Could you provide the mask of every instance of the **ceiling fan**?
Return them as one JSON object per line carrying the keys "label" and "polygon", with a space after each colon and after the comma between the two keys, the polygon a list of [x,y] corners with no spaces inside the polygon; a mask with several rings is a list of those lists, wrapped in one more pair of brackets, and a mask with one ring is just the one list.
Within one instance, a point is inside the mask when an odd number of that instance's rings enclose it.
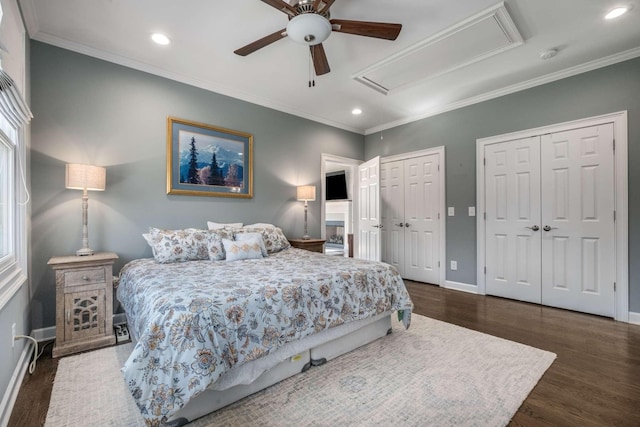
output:
{"label": "ceiling fan", "polygon": [[322,75],[331,72],[322,43],[328,38],[332,31],[363,36],[392,40],[397,38],[402,28],[400,24],[358,21],[335,19],[330,19],[330,8],[336,0],[299,0],[294,6],[283,0],[260,0],[265,3],[287,14],[290,19],[287,27],[253,42],[235,51],[239,56],[245,56],[273,43],[283,38],[288,37],[299,43],[309,45],[316,75]]}

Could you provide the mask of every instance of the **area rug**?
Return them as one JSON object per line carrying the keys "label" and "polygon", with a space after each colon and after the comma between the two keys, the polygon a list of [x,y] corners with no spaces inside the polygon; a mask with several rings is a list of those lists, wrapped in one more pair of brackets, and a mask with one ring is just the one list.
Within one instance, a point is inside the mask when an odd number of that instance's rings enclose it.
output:
{"label": "area rug", "polygon": [[[414,314],[410,329],[405,331],[395,319],[392,334],[266,389],[191,423],[189,427],[224,426],[505,426],[555,358],[556,354]],[[65,358],[59,362],[45,427],[76,426],[145,426],[119,370],[132,348],[131,343]]]}

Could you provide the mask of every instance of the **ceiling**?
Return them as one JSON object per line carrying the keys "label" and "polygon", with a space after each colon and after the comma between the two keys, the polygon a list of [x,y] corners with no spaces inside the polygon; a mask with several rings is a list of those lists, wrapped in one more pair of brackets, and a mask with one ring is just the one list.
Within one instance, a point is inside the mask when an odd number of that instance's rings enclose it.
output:
{"label": "ceiling", "polygon": [[[20,0],[30,37],[37,40],[351,131],[367,134],[618,62],[640,56],[640,0],[505,0],[508,25],[515,25],[514,45],[487,53],[482,37],[460,32],[483,12],[496,6],[496,0],[337,0],[331,7],[331,18],[399,23],[404,26],[397,40],[391,41],[333,32],[323,44],[332,72],[315,78],[315,87],[309,88],[309,49],[286,38],[244,57],[235,55],[233,51],[253,41],[286,27],[288,16],[259,0],[192,0],[185,2],[170,0]],[[429,48],[410,58],[410,77],[407,84],[398,85],[386,95],[354,78],[364,72],[379,77],[381,64],[398,64],[399,56],[425,46]],[[621,4],[633,6],[631,11],[616,20],[604,21],[603,16],[612,8]],[[173,41],[169,46],[156,45],[149,39],[153,32],[163,32]],[[542,60],[538,54],[551,48],[559,51],[554,58]],[[388,80],[398,74],[398,69],[386,69]],[[364,111],[356,117],[350,113],[356,107]]]}

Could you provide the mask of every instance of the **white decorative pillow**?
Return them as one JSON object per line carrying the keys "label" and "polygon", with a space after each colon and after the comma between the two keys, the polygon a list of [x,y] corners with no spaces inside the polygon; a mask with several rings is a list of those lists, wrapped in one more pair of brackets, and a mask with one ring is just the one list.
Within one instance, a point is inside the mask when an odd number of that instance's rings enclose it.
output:
{"label": "white decorative pillow", "polygon": [[227,239],[222,239],[222,243],[225,251],[227,262],[248,259],[262,259],[263,257],[261,249],[256,239],[244,241],[234,241]]}
{"label": "white decorative pillow", "polygon": [[235,240],[245,242],[257,243],[260,247],[263,257],[267,257],[268,253],[261,233],[253,232],[248,233],[239,233],[235,234]]}
{"label": "white decorative pillow", "polygon": [[265,246],[269,254],[278,252],[289,248],[290,244],[281,229],[277,227],[272,228],[258,227],[252,228],[248,227],[244,227],[240,229],[233,229],[236,237],[242,233],[261,233],[262,235]]}
{"label": "white decorative pillow", "polygon": [[241,228],[243,225],[243,223],[219,223],[208,221],[207,224],[209,230],[215,230],[227,228]]}
{"label": "white decorative pillow", "polygon": [[179,230],[168,230],[164,229],[150,228],[148,234],[143,236],[152,249],[154,257],[159,263],[167,263],[209,259],[209,242],[211,234],[208,230],[189,229]]}

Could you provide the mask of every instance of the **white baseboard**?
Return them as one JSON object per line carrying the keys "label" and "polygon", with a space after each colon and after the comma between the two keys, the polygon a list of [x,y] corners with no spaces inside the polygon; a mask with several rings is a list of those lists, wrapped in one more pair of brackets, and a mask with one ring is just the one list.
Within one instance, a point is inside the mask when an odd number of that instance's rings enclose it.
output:
{"label": "white baseboard", "polygon": [[[56,337],[56,326],[51,327],[36,329],[31,332],[31,336],[35,338],[38,343],[54,340]],[[116,325],[123,324],[127,323],[126,314],[124,313],[118,313],[113,315],[113,324]]]}
{"label": "white baseboard", "polygon": [[640,313],[633,312],[629,312],[629,323],[633,324],[640,325]]}
{"label": "white baseboard", "polygon": [[5,427],[7,426],[24,377],[27,370],[33,348],[31,341],[28,341],[25,345],[6,390],[0,403],[0,427]]}
{"label": "white baseboard", "polygon": [[444,287],[448,289],[456,290],[465,292],[469,293],[478,294],[478,286],[474,285],[458,282],[446,280],[445,283]]}

